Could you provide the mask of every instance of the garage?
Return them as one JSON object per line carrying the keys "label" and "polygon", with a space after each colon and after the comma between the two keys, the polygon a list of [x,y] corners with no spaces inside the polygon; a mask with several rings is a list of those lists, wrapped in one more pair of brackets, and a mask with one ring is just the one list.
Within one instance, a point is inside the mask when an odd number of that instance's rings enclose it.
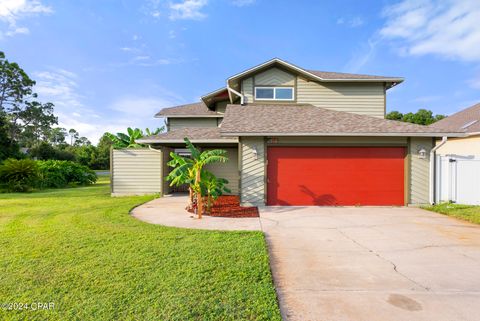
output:
{"label": "garage", "polygon": [[267,205],[314,206],[389,205],[403,206],[405,202],[405,161],[406,149],[402,147],[267,147]]}

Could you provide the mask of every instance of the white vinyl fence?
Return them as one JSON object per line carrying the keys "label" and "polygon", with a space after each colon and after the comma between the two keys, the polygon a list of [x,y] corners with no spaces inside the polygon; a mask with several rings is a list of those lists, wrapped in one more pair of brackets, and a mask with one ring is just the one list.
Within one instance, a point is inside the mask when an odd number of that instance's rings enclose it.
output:
{"label": "white vinyl fence", "polygon": [[436,190],[436,203],[449,201],[460,204],[480,205],[480,157],[469,156],[465,157],[457,155],[451,156],[439,156],[436,157],[436,173],[435,178],[436,182],[435,186]]}

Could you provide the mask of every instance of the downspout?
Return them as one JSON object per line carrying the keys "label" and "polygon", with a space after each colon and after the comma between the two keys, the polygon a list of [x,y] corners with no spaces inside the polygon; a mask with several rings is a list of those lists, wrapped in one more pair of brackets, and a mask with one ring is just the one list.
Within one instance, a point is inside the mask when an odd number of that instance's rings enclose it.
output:
{"label": "downspout", "polygon": [[161,153],[162,153],[162,151],[151,147],[151,144],[147,144],[149,149],[156,152]]}
{"label": "downspout", "polygon": [[441,141],[438,145],[431,149],[430,154],[430,162],[429,189],[429,201],[431,205],[435,204],[435,185],[434,187],[435,182],[434,178],[435,172],[435,152],[446,143],[448,138],[447,136],[443,136]]}
{"label": "downspout", "polygon": [[[237,91],[233,89],[227,84],[227,90],[230,92],[235,94],[236,95],[240,97],[241,101],[241,105],[244,105],[244,95]],[[231,101],[232,103],[234,102],[232,101]]]}

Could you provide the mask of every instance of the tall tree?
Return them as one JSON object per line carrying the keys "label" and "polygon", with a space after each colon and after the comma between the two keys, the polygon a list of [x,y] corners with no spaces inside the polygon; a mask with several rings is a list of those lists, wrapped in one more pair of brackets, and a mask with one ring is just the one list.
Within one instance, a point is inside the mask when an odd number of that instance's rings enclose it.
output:
{"label": "tall tree", "polygon": [[68,131],[70,138],[70,145],[73,146],[78,138],[79,138],[79,133],[73,128]]}
{"label": "tall tree", "polygon": [[113,146],[113,141],[110,139],[108,134],[104,132],[104,134],[100,139],[98,144],[97,145],[98,156],[97,157],[97,164],[96,166],[100,169],[108,169],[110,165],[110,151],[112,144]]}
{"label": "tall tree", "polygon": [[50,131],[49,140],[53,145],[58,145],[65,144],[65,139],[68,134],[65,128],[57,127],[55,127]]}
{"label": "tall tree", "polygon": [[17,144],[12,140],[10,138],[8,134],[8,124],[4,114],[0,111],[0,161],[4,160],[11,157],[16,157],[19,153],[19,148]]}
{"label": "tall tree", "polygon": [[7,60],[4,53],[0,51],[0,112],[4,114],[8,124],[8,134],[10,139],[16,142],[20,142],[24,146],[32,146],[36,144],[40,141],[46,140],[53,125],[57,124],[57,118],[53,113],[54,104],[50,103],[43,104],[36,101],[37,95],[33,91],[33,87],[35,83],[18,64]]}
{"label": "tall tree", "polygon": [[36,84],[17,63],[8,61],[5,56],[4,52],[0,52],[0,111],[8,111],[9,107],[15,104],[21,104],[26,97],[32,96],[36,99],[36,94],[33,94],[32,87]]}
{"label": "tall tree", "polygon": [[79,137],[75,142],[75,145],[78,146],[87,146],[91,145],[91,143],[86,137],[82,136],[83,137]]}
{"label": "tall tree", "polygon": [[31,147],[40,141],[47,141],[52,129],[52,126],[58,124],[58,119],[53,113],[54,109],[52,103],[47,103],[43,104],[36,101],[27,101],[22,104],[13,104],[8,115],[10,122],[10,137],[15,140],[20,141],[23,145]]}

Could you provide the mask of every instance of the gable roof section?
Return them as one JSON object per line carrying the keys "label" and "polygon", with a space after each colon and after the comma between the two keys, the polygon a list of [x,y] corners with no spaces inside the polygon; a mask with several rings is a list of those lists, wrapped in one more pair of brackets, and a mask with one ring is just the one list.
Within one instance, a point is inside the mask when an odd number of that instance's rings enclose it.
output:
{"label": "gable roof section", "polygon": [[210,127],[208,128],[182,128],[176,129],[163,133],[142,138],[136,141],[139,143],[184,143],[184,139],[185,137],[189,138],[192,143],[234,143],[239,141],[236,137],[222,137],[220,132],[220,128],[216,127]]}
{"label": "gable roof section", "polygon": [[429,126],[431,128],[447,130],[454,131],[461,131],[467,133],[476,133],[480,132],[480,103],[472,106],[454,114],[447,117]]}
{"label": "gable roof section", "polygon": [[238,105],[227,105],[224,119],[221,125],[221,133],[225,136],[363,136],[424,136],[428,137],[437,136],[462,136],[465,134],[454,131],[448,134],[445,130],[432,128],[425,126],[384,119],[363,115],[331,110],[307,104],[302,105],[298,104],[264,105],[258,104],[249,104],[244,106]]}
{"label": "gable roof section", "polygon": [[322,82],[354,82],[358,81],[363,82],[385,82],[389,84],[388,89],[404,81],[404,79],[400,77],[395,77],[379,76],[356,74],[329,72],[311,70],[307,70],[285,61],[278,58],[274,58],[266,62],[236,74],[227,79],[227,85],[234,87],[238,87],[238,80],[242,79],[250,75],[271,67],[275,65],[279,65],[287,69],[303,75],[311,79]]}
{"label": "gable roof section", "polygon": [[161,117],[178,118],[199,117],[223,117],[223,114],[211,110],[202,102],[198,102],[196,103],[186,104],[163,109],[154,116],[158,118]]}

